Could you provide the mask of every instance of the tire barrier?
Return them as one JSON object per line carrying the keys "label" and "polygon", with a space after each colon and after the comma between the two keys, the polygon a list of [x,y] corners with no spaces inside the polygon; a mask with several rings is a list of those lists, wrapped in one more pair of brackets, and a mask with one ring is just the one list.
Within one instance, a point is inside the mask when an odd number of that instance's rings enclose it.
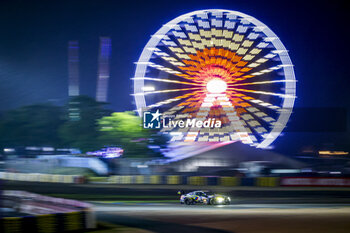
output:
{"label": "tire barrier", "polygon": [[193,176],[170,175],[166,176],[156,175],[152,175],[150,176],[110,176],[108,179],[108,183],[113,184],[146,184],[181,185],[205,186],[207,185],[211,186],[211,185],[215,186],[219,185],[226,186],[240,186],[240,179],[236,177],[215,177]]}
{"label": "tire barrier", "polygon": [[258,177],[255,179],[256,183],[255,186],[266,187],[274,187],[279,186],[279,178],[277,177]]}
{"label": "tire barrier", "polygon": [[237,177],[220,177],[220,185],[223,186],[237,186],[239,182],[239,181]]}
{"label": "tire barrier", "polygon": [[191,176],[187,178],[187,184],[191,185],[195,185],[202,186],[207,185],[207,177],[193,176]]}
{"label": "tire barrier", "polygon": [[10,199],[18,204],[17,212],[30,215],[26,216],[20,217],[6,217],[0,218],[0,232],[6,233],[29,232],[54,233],[63,232],[78,231],[83,232],[88,229],[96,228],[96,218],[90,204],[73,200],[59,198],[55,198],[22,191],[9,191],[7,190],[3,192],[3,198]]}
{"label": "tire barrier", "polygon": [[253,178],[225,177],[219,177],[193,176],[170,175],[166,176],[157,175],[145,176],[125,176],[122,175],[118,176],[110,176],[108,179],[108,183],[115,184],[152,184],[175,185],[181,185],[204,186],[223,186],[227,187],[242,186],[250,186],[271,187],[275,187],[280,185],[280,178],[276,177],[259,177]]}
{"label": "tire barrier", "polygon": [[85,178],[84,176],[76,175],[59,175],[51,174],[31,173],[18,173],[4,172],[0,172],[0,179],[6,180],[21,181],[38,182],[59,183],[85,183]]}
{"label": "tire barrier", "polygon": [[166,177],[167,179],[167,184],[181,184],[181,176],[175,175],[171,175]]}
{"label": "tire barrier", "polygon": [[150,177],[150,184],[160,184],[161,182],[161,176],[157,175],[153,175],[151,176]]}

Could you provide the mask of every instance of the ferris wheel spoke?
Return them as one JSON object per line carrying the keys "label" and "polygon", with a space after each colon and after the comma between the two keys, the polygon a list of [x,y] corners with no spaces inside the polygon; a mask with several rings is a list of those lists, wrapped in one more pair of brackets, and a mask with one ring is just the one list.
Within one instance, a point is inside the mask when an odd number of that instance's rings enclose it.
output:
{"label": "ferris wheel spoke", "polygon": [[[216,29],[211,31],[207,31],[206,35],[203,31],[203,35],[211,38],[213,42],[212,42],[211,46],[205,46],[208,47],[216,46],[231,47],[231,49],[239,54],[244,55],[252,45],[255,42],[252,40],[244,40],[244,35],[229,33],[227,30],[222,30]],[[185,33],[177,31],[177,35],[181,35],[182,38],[177,40],[184,46],[191,46],[197,51],[204,48],[204,46],[196,46],[195,42],[191,42],[191,40],[187,40],[181,39],[186,37]],[[247,55],[243,57],[243,60],[249,61],[255,57],[255,55],[259,53],[262,50],[258,48],[253,48]],[[193,41],[199,41],[199,40],[203,41],[203,37],[199,34],[188,33]],[[253,68],[245,67],[241,67],[241,71],[248,72]],[[183,67],[182,64],[179,68],[183,70],[193,69],[187,66]],[[230,38],[233,35],[232,40],[228,44],[225,40],[223,34],[226,38]],[[214,58],[214,62],[220,59],[220,60],[223,58]],[[254,39],[254,37],[250,36],[250,39]],[[193,57],[191,62],[193,66]],[[233,47],[232,48],[231,44],[236,46]],[[179,31],[182,28],[178,27]],[[220,42],[219,44],[216,42]]]}
{"label": "ferris wheel spoke", "polygon": [[[259,58],[248,64],[246,66],[247,70],[249,68],[250,70],[248,71],[253,71],[253,69],[255,69],[261,65],[268,61],[275,56],[277,55],[271,53],[270,54],[263,56],[265,57]],[[253,73],[257,72],[259,71],[255,71],[250,73],[249,72],[243,76],[237,78],[233,81],[234,83],[246,80],[246,79],[256,77],[257,75]],[[266,71],[265,73],[267,73]]]}
{"label": "ferris wheel spoke", "polygon": [[171,68],[167,67],[157,64],[156,64],[152,62],[147,62],[150,68],[151,67],[160,71],[166,72],[167,73],[171,75],[175,75],[177,77],[192,81],[196,79],[192,78],[188,75],[184,73],[178,71]]}
{"label": "ferris wheel spoke", "polygon": [[229,87],[239,86],[250,85],[260,85],[265,84],[280,83],[293,82],[297,82],[294,80],[271,80],[267,81],[254,82],[248,83],[240,83],[228,84]]}
{"label": "ferris wheel spoke", "polygon": [[141,95],[143,96],[152,94],[167,93],[172,92],[187,91],[191,91],[201,89],[200,87],[195,87],[197,88],[191,88],[175,89],[162,90],[154,91],[144,92],[132,94],[132,95],[137,96],[137,95]]}
{"label": "ferris wheel spoke", "polygon": [[280,97],[285,98],[295,98],[295,96],[294,95],[284,94],[270,92],[260,91],[244,89],[234,88],[230,87],[226,89],[237,91],[239,92],[240,91],[253,93],[267,95]]}
{"label": "ferris wheel spoke", "polygon": [[260,121],[266,122],[267,124],[274,125],[276,121],[274,118],[269,115],[258,108],[254,106],[250,105],[252,104],[247,102],[249,101],[243,99],[243,98],[236,97],[236,99],[240,99],[240,104],[244,106],[243,108],[248,112],[253,115],[254,115],[254,117]]}
{"label": "ferris wheel spoke", "polygon": [[[223,28],[223,23],[222,19],[215,19],[215,22],[212,22],[212,24],[217,25],[218,29],[214,27],[212,30],[207,30],[199,29],[205,25],[201,20],[201,27],[197,21],[197,27],[200,32],[199,34],[189,33],[189,40],[178,39],[179,43],[185,46],[191,46],[198,51],[205,48],[215,47],[216,46],[229,48],[233,51],[237,52],[239,54],[244,55],[248,49],[254,42],[253,40],[244,40],[244,35],[234,34]],[[244,56],[245,60],[249,60],[252,58],[252,54],[256,54],[261,51],[258,49],[254,49],[250,51],[249,56]],[[210,43],[204,43],[205,37],[210,39]],[[224,25],[227,27],[230,25],[226,24]],[[228,41],[227,42],[226,38],[231,40]],[[245,69],[250,70],[250,67]]]}
{"label": "ferris wheel spoke", "polygon": [[[237,138],[246,143],[250,144],[258,142],[257,141],[257,134],[267,132],[267,129],[265,128],[248,113],[245,109],[241,108],[236,108],[236,111],[240,114],[235,116],[240,120],[235,120],[230,123],[226,128],[226,129],[230,129],[235,132],[233,135],[231,133],[231,139],[233,139]],[[228,117],[232,118],[232,111],[230,111],[230,115]],[[241,109],[243,109],[243,113],[242,111]]]}
{"label": "ferris wheel spoke", "polygon": [[[192,103],[193,102],[188,99],[192,97],[198,95],[202,93],[201,91],[195,91],[190,95],[184,95],[183,99],[184,98],[185,100],[180,104],[176,104],[178,105],[174,106],[165,112],[163,113],[166,115],[170,115],[180,111],[183,111],[183,108],[184,110],[186,106]],[[177,116],[177,118],[185,118],[183,117],[191,115],[191,111],[186,111],[186,113],[182,112],[181,112],[180,116]],[[177,98],[182,98],[180,97],[174,97]]]}
{"label": "ferris wheel spoke", "polygon": [[[275,119],[270,116],[264,112],[257,108],[251,105],[252,104],[242,98],[238,97],[234,97],[236,103],[238,99],[239,101],[239,102],[235,104],[241,107],[240,108],[244,109],[248,114],[248,112],[252,115],[254,115],[255,120],[257,119],[260,121],[266,122],[266,123],[271,125],[275,123]],[[248,117],[248,118],[244,120],[251,120],[254,118]]]}
{"label": "ferris wheel spoke", "polygon": [[160,101],[154,104],[147,106],[147,109],[151,109],[157,107],[159,107],[165,105],[171,104],[171,103],[179,101],[185,99],[190,98],[192,96],[197,94],[196,90],[195,92],[184,94],[186,95],[177,96],[173,98],[165,99],[167,100]]}
{"label": "ferris wheel spoke", "polygon": [[[283,68],[284,67],[289,67],[294,65],[288,64],[281,64],[279,65],[273,66],[268,68],[259,70],[255,70],[251,73],[249,73],[242,77],[238,78],[236,78],[233,82],[235,83],[243,81],[249,78],[253,78],[259,76],[275,71]],[[263,58],[258,60],[262,61],[264,63],[265,62],[269,59],[265,59]],[[256,67],[262,64],[262,63],[258,63],[251,63],[253,64],[257,64],[257,66]]]}
{"label": "ferris wheel spoke", "polygon": [[247,112],[241,115],[240,114],[240,119],[244,121],[249,128],[259,134],[263,134],[268,132],[268,130],[263,126],[262,126],[260,122],[255,119],[252,115]]}
{"label": "ferris wheel spoke", "polygon": [[243,81],[247,79],[248,78],[253,78],[259,76],[264,75],[269,73],[280,69],[286,66],[293,66],[291,65],[277,65],[268,68],[256,71],[252,72],[254,73],[249,73],[242,77],[238,77],[233,80],[232,83],[235,83]]}
{"label": "ferris wheel spoke", "polygon": [[153,48],[155,49],[150,49],[155,55],[161,58],[165,61],[175,66],[183,66],[182,59],[171,55],[169,55],[169,53],[163,51],[158,48]]}
{"label": "ferris wheel spoke", "polygon": [[[189,29],[192,31],[186,34],[184,30],[179,26],[175,27],[174,28],[172,32],[175,36],[175,39],[181,47],[183,51],[184,51],[188,54],[192,54],[196,53],[196,51],[202,48],[201,44],[197,42],[199,33],[197,28],[195,28],[195,25],[190,25],[188,29]],[[176,36],[177,34],[177,38]]]}
{"label": "ferris wheel spoke", "polygon": [[[183,59],[186,58],[190,59],[190,57],[186,54],[183,53],[184,52],[181,48],[176,48],[177,44],[170,40],[170,38],[166,37],[170,41],[164,42],[164,38],[163,41],[163,43],[170,44],[175,47],[171,47],[172,49],[178,51],[174,53],[176,56],[170,55],[166,52],[159,50],[161,49],[155,48],[152,50],[154,51],[153,53],[158,57],[162,59],[166,62],[176,67],[182,67],[187,65],[183,63]],[[182,78],[187,79],[185,74],[180,72],[173,72],[173,71],[171,72]],[[182,53],[180,53],[178,52],[181,51]]]}
{"label": "ferris wheel spoke", "polygon": [[[182,71],[182,74],[177,75],[180,76],[186,79],[193,79],[189,77],[191,77],[191,73],[187,72],[189,71],[189,66],[193,65],[197,61],[193,61],[190,56],[196,54],[197,52],[193,47],[183,46],[179,46],[173,41],[169,38],[169,41],[167,42],[166,43],[172,45],[167,48],[177,57],[171,56],[164,56],[160,57],[173,65],[178,67],[178,69]],[[162,42],[165,43],[164,41]]]}
{"label": "ferris wheel spoke", "polygon": [[[246,43],[247,46],[244,46],[250,48],[248,53],[243,57],[243,60],[248,61],[253,61],[248,66],[248,68],[254,68],[258,66],[262,63],[266,61],[262,60],[259,60],[262,58],[257,58],[258,62],[252,60],[260,54],[263,50],[264,49],[270,45],[270,38],[268,37],[264,37],[262,41],[261,41],[257,44],[254,45],[256,46],[250,46],[253,45],[255,43],[255,39],[260,35],[253,32],[249,34],[248,38],[252,39],[247,41],[243,42],[243,46]],[[264,58],[269,58],[269,59],[276,56],[276,54],[270,54],[272,53],[265,55]]]}
{"label": "ferris wheel spoke", "polygon": [[173,41],[167,36],[164,38],[163,38],[162,42],[164,45],[170,45],[167,47],[169,51],[170,50],[171,53],[170,54],[167,52],[163,51],[158,48],[154,48],[154,54],[161,58],[167,62],[175,66],[182,66],[186,65],[182,63],[183,59],[190,59],[190,58],[187,53]]}
{"label": "ferris wheel spoke", "polygon": [[244,130],[238,130],[247,134],[248,134],[252,142],[252,143],[257,141],[257,138],[261,137],[261,135],[266,133],[270,130],[267,129],[248,112],[245,109],[243,113],[242,113],[238,107],[237,110],[238,112],[239,110],[239,118]]}
{"label": "ferris wheel spoke", "polygon": [[259,34],[255,32],[252,31],[247,34],[247,30],[249,26],[248,26],[246,22],[244,22],[240,21],[237,25],[237,29],[235,34],[234,34],[232,38],[232,42],[230,44],[230,48],[238,54],[238,55],[243,57],[242,60],[246,61],[250,61],[262,51],[259,47],[260,43],[259,44],[254,46],[256,40],[259,36]]}
{"label": "ferris wheel spoke", "polygon": [[267,124],[271,126],[275,125],[276,121],[276,119],[275,119],[259,109],[254,107],[249,107],[251,108],[247,108],[247,112],[248,111],[252,114],[253,114],[256,119],[260,119],[258,120],[264,122]]}
{"label": "ferris wheel spoke", "polygon": [[[197,21],[197,26],[199,31],[199,35],[196,41],[200,41],[201,46],[199,46],[203,51],[204,47],[209,49],[213,47],[217,47],[228,48],[229,41],[228,41],[224,38],[224,34],[225,30],[223,26],[224,26],[224,21],[222,15],[220,15],[213,19],[209,20],[203,19]],[[228,38],[231,37],[229,36],[225,34]]]}
{"label": "ferris wheel spoke", "polygon": [[[171,39],[170,37],[166,36],[165,39],[163,37],[163,43],[169,45],[169,49],[174,53],[179,53],[175,55],[177,55],[179,59],[183,59],[183,56],[187,57],[190,54],[196,54],[196,50],[193,45],[189,38],[191,34],[189,33],[194,32],[194,33],[198,32],[196,27],[193,25],[185,24],[186,30],[190,32],[186,35],[183,30],[179,25],[177,25],[173,28],[172,33],[173,35],[177,35],[179,37],[175,37],[176,42]],[[179,55],[181,54],[186,54],[184,55]]]}
{"label": "ferris wheel spoke", "polygon": [[182,73],[171,68],[151,62],[138,62],[135,64],[139,64],[144,65],[144,64],[148,65],[148,66],[158,70],[166,72],[170,74],[177,75]]}
{"label": "ferris wheel spoke", "polygon": [[132,78],[132,80],[147,80],[159,82],[175,83],[187,85],[204,86],[201,84],[190,82],[186,82],[174,80],[168,79],[151,78],[149,77],[141,77],[139,78],[135,77],[137,78]]}
{"label": "ferris wheel spoke", "polygon": [[275,110],[281,110],[281,107],[274,105],[270,103],[265,102],[259,99],[253,98],[255,97],[248,96],[242,93],[234,93],[232,96],[236,98],[243,99],[245,99],[244,100],[259,106],[264,107]]}

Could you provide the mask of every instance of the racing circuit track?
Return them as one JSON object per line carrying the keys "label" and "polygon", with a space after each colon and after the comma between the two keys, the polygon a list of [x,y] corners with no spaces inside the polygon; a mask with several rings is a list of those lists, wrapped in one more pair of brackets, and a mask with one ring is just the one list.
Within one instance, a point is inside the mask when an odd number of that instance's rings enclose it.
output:
{"label": "racing circuit track", "polygon": [[[25,182],[4,182],[2,186],[6,189],[23,190],[49,195],[89,201],[94,204],[99,222],[104,222],[131,227],[132,230],[122,232],[133,232],[137,227],[142,232],[177,233],[196,232],[223,232],[248,233],[350,233],[350,188],[279,188],[235,187],[220,189],[212,187],[196,187],[131,185],[81,184],[83,185]],[[186,191],[208,189],[229,194],[232,200],[232,204],[228,206],[182,205],[177,202],[179,196],[175,193],[179,189],[185,189]]]}
{"label": "racing circuit track", "polygon": [[188,206],[177,204],[153,204],[149,205],[143,204],[134,205],[112,204],[104,205],[98,204],[95,208],[98,214],[98,219],[112,223],[144,229],[153,232],[167,233],[172,232],[220,232],[251,233],[255,232],[268,233],[274,232],[279,233],[308,233],[315,232],[319,233],[323,232],[336,233],[348,233],[350,228],[350,204],[243,204],[224,206],[206,206],[200,205],[192,206]]}

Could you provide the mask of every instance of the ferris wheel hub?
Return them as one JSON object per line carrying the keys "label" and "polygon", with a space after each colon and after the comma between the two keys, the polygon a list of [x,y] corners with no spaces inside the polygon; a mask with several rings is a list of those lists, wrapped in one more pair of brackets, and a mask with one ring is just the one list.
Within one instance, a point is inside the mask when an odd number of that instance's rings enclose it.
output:
{"label": "ferris wheel hub", "polygon": [[221,79],[212,79],[207,83],[206,87],[209,93],[222,93],[226,91],[227,87],[227,83]]}

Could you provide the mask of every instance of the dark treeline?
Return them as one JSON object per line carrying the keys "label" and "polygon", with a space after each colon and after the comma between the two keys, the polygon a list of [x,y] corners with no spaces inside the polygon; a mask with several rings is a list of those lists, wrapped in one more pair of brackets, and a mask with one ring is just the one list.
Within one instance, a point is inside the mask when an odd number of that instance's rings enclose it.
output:
{"label": "dark treeline", "polygon": [[[124,156],[131,157],[152,157],[161,155],[159,152],[149,149],[149,145],[153,144],[153,148],[160,148],[166,146],[166,139],[154,132],[141,128],[141,119],[132,112],[112,113],[112,111],[105,108],[105,103],[96,102],[94,99],[87,96],[78,96],[72,98],[65,106],[57,106],[50,104],[37,104],[22,107],[2,113],[0,117],[0,149],[7,147],[44,146],[49,146],[57,148],[77,148],[84,152],[98,150],[105,146],[121,146],[124,150]],[[76,114],[74,118],[69,117],[70,110]]]}

